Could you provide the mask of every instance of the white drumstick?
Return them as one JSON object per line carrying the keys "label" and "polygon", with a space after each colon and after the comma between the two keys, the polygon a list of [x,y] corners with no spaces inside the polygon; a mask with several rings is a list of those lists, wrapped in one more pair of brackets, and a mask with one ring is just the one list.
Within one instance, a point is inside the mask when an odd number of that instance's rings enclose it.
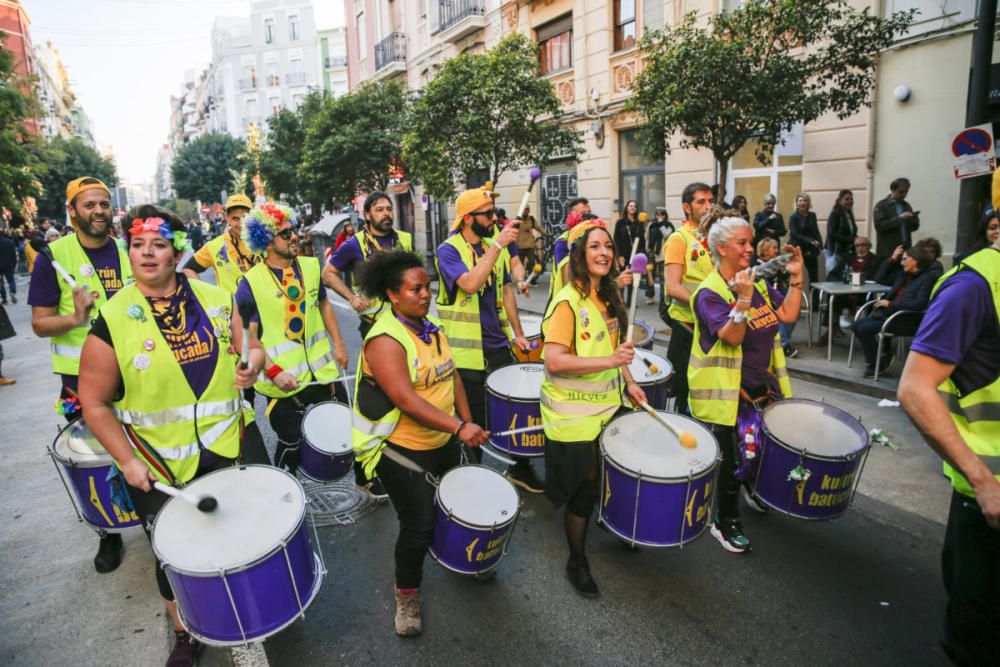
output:
{"label": "white drumstick", "polygon": [[681,445],[687,448],[693,448],[697,446],[697,440],[694,435],[686,431],[681,431],[671,424],[646,402],[641,402],[640,406],[645,412],[651,416],[661,425],[668,430],[677,438]]}
{"label": "white drumstick", "polygon": [[530,433],[544,430],[545,426],[558,425],[562,425],[581,421],[583,417],[570,418],[552,421],[547,424],[543,425],[528,426],[500,432],[491,433],[491,436],[503,437],[525,433]]}
{"label": "white drumstick", "polygon": [[172,487],[157,481],[153,486],[158,490],[173,497],[179,498],[189,503],[194,506],[199,510],[206,513],[213,512],[218,507],[218,502],[214,496],[208,495],[198,495]]}
{"label": "white drumstick", "polygon": [[625,341],[632,341],[634,330],[635,312],[637,307],[638,293],[638,287],[641,280],[641,276],[645,273],[648,263],[648,259],[644,253],[636,253],[633,251],[630,267],[630,271],[633,275],[631,300],[631,304],[628,319],[628,326]]}

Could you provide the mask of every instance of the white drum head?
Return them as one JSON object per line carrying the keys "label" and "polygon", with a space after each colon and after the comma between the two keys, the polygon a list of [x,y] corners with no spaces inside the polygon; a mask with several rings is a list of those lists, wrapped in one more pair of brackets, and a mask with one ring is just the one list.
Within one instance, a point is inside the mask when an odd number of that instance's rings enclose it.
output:
{"label": "white drum head", "polygon": [[292,534],[304,517],[305,507],[305,493],[300,483],[288,473],[270,466],[253,465],[243,468],[232,467],[211,473],[189,484],[185,490],[195,495],[213,495],[219,503],[214,512],[202,512],[193,505],[179,498],[170,499],[160,512],[154,524],[152,543],[155,554],[166,564],[188,573],[217,573],[222,569],[232,569],[251,564],[269,553]]}
{"label": "white drum head", "polygon": [[602,434],[601,441],[605,455],[621,467],[646,476],[667,479],[687,477],[691,473],[698,474],[710,468],[719,456],[720,452],[716,439],[709,430],[696,421],[677,414],[658,411],[659,415],[682,432],[687,431],[696,437],[697,445],[693,448],[683,447],[675,436],[645,412],[639,411],[622,416],[611,421]]}
{"label": "white drum head", "polygon": [[302,435],[317,450],[336,455],[346,453],[352,449],[351,421],[352,413],[350,407],[338,402],[326,402],[312,405],[304,416],[301,427]]}
{"label": "white drum head", "polygon": [[455,468],[446,473],[441,481],[437,493],[441,507],[467,524],[485,527],[505,523],[514,517],[518,509],[519,498],[514,486],[498,472],[484,466],[474,465],[468,465]]}
{"label": "white drum head", "polygon": [[78,420],[68,425],[58,435],[54,444],[54,448],[57,458],[67,463],[85,467],[98,467],[111,464],[113,460],[82,420]]}
{"label": "white drum head", "polygon": [[534,315],[520,314],[520,320],[524,336],[529,339],[541,336],[542,317]]}
{"label": "white drum head", "polygon": [[541,387],[544,377],[544,365],[540,363],[521,363],[498,369],[490,373],[486,381],[487,388],[497,394],[517,399],[540,400]]}
{"label": "white drum head", "polygon": [[804,450],[808,453],[831,458],[843,457],[863,449],[868,442],[868,436],[864,427],[853,417],[841,409],[831,405],[804,399],[788,399],[774,402],[764,410],[763,423],[768,434],[794,450]]}
{"label": "white drum head", "polygon": [[632,376],[638,384],[649,384],[669,378],[673,372],[672,364],[666,359],[644,349],[636,348],[634,358],[629,367]]}

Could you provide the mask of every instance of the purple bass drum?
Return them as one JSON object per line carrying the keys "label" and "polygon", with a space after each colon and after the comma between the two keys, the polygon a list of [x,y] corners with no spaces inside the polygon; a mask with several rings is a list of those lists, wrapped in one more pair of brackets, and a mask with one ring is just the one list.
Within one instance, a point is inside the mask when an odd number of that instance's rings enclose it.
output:
{"label": "purple bass drum", "polygon": [[442,477],[435,496],[436,523],[430,553],[437,563],[457,573],[482,576],[495,570],[506,551],[519,510],[519,497],[515,488],[504,476],[492,469],[481,465],[466,465],[451,469]]}
{"label": "purple bass drum", "polygon": [[691,432],[698,442],[694,448],[684,448],[676,437],[645,412],[633,412],[612,420],[601,435],[602,481],[598,519],[615,535],[634,546],[666,547],[681,546],[699,537],[712,519],[714,490],[721,457],[717,440],[709,430],[696,421],[677,414],[658,411],[659,415],[679,430]]}
{"label": "purple bass drum", "polygon": [[308,479],[319,482],[332,482],[340,479],[352,470],[354,459],[351,437],[351,409],[342,403],[330,401],[312,405],[306,410],[301,423],[301,439],[299,471]]}
{"label": "purple bass drum", "polygon": [[644,392],[647,398],[647,403],[655,409],[660,410],[666,410],[668,398],[668,384],[673,374],[672,364],[667,360],[647,350],[636,348],[635,356],[629,367],[632,377]]}
{"label": "purple bass drum", "polygon": [[[539,363],[521,363],[498,369],[489,374],[486,381],[487,403],[486,425],[488,430],[496,432],[541,425],[540,396],[542,382],[544,378],[544,365]],[[521,433],[503,437],[491,436],[490,443],[499,450],[521,456],[543,456],[545,449],[545,437],[542,431],[531,433]]]}
{"label": "purple bass drum", "polygon": [[115,467],[112,459],[81,419],[64,426],[49,449],[49,453],[54,462],[79,518],[101,532],[117,532],[140,523],[133,506],[124,478]]}
{"label": "purple bass drum", "polygon": [[303,614],[318,593],[325,572],[321,556],[313,550],[306,523],[306,496],[300,483],[289,472],[265,465],[250,465],[214,471],[186,486],[193,495],[212,495],[219,501],[216,511],[205,513],[180,498],[168,499],[155,520],[152,533],[152,548],[163,566],[175,595],[180,615],[189,633],[208,645],[227,646],[263,640],[286,627]]}
{"label": "purple bass drum", "polygon": [[753,490],[766,504],[783,513],[803,519],[833,519],[842,515],[851,503],[870,447],[869,436],[863,425],[843,410],[828,404],[805,399],[789,399],[776,402],[764,409],[762,419],[763,445],[758,452],[759,463]]}

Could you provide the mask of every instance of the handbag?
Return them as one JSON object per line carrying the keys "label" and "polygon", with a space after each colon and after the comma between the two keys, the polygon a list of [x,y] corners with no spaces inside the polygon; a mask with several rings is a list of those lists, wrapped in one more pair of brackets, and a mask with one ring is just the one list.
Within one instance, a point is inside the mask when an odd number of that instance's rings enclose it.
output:
{"label": "handbag", "polygon": [[0,304],[0,340],[4,340],[15,337],[16,333],[8,316],[4,307]]}

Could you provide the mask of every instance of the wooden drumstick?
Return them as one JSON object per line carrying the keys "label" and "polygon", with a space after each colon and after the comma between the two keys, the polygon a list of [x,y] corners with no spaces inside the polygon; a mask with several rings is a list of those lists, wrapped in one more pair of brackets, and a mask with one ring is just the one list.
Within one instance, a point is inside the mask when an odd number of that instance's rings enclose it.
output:
{"label": "wooden drumstick", "polygon": [[686,448],[695,448],[697,445],[697,440],[695,436],[687,431],[680,431],[666,420],[646,402],[642,402],[640,405],[644,411],[645,411],[664,427],[677,437],[680,444]]}
{"label": "wooden drumstick", "polygon": [[[638,285],[642,276],[646,271],[648,259],[644,253],[635,253],[633,248],[633,256],[631,261],[630,270],[633,275],[631,304],[629,313],[627,333],[624,342],[632,341],[634,330],[635,311],[637,307],[638,293]],[[638,238],[635,242],[638,243]]]}
{"label": "wooden drumstick", "polygon": [[218,506],[218,502],[214,496],[208,495],[195,495],[189,492],[172,487],[157,481],[153,486],[158,490],[170,496],[179,498],[193,505],[200,511],[206,513],[214,512]]}

